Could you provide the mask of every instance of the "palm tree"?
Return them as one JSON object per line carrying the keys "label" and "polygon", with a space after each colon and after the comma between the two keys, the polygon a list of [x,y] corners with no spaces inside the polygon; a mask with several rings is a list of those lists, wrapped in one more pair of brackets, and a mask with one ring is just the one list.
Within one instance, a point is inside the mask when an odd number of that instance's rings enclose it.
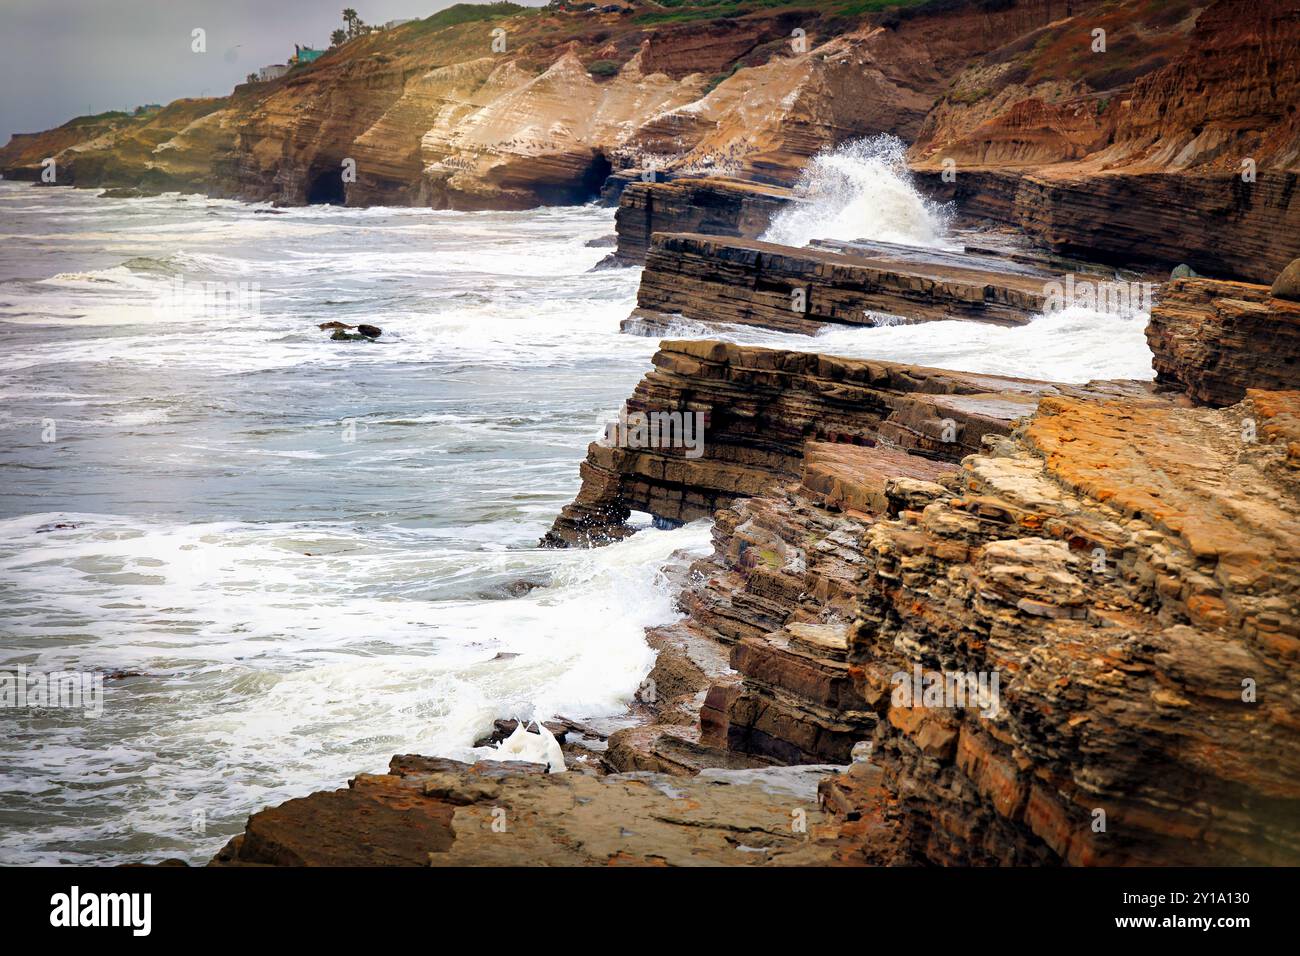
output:
{"label": "palm tree", "polygon": [[335,29],[331,35],[331,46],[338,46],[345,42],[348,38],[344,30],[340,29]]}
{"label": "palm tree", "polygon": [[350,38],[355,36],[356,34],[359,17],[356,10],[352,8],[345,8],[342,12],[343,18],[347,26],[347,36]]}

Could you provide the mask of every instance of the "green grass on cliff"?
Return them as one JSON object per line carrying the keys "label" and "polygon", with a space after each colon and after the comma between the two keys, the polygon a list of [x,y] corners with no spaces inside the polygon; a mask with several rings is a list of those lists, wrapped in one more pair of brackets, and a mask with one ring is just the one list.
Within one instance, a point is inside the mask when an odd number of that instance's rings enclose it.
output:
{"label": "green grass on cliff", "polygon": [[407,28],[416,33],[430,32],[460,24],[537,13],[541,8],[528,7],[504,0],[486,4],[458,3],[413,24]]}
{"label": "green grass on cliff", "polygon": [[117,110],[111,110],[99,114],[78,116],[66,122],[63,127],[71,127],[102,123],[106,121],[131,118],[129,113]]}
{"label": "green grass on cliff", "polygon": [[[932,4],[937,0],[658,0],[668,11],[643,13],[635,18],[639,24],[683,22],[704,19],[735,18],[762,11],[786,7],[797,10],[813,10],[834,15],[854,17],[894,10],[901,10]],[[979,0],[955,0],[959,3],[974,2]]]}

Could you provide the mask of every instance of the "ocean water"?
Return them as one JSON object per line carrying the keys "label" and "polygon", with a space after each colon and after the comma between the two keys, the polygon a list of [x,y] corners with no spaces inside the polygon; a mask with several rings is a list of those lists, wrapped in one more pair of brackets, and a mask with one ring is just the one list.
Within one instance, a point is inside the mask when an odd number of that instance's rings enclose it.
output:
{"label": "ocean water", "polygon": [[[613,231],[613,210],[586,206],[500,214],[322,207],[285,210],[191,196],[101,200],[92,192],[0,183],[0,469],[0,668],[131,672],[106,683],[103,712],[0,709],[0,864],[208,858],[259,808],[383,769],[394,752],[474,757],[473,741],[499,716],[601,718],[620,714],[653,662],[642,632],[678,616],[664,564],[708,552],[707,523],[639,534],[597,551],[545,551],[534,545],[577,489],[579,461],[649,365],[657,341],[617,332],[634,303],[639,269],[588,271],[607,251],[584,243]],[[1072,381],[1152,375],[1140,319],[1071,310],[1013,330],[955,322],[835,331],[816,337],[682,327],[683,334]],[[177,294],[208,282],[245,285],[235,302],[205,309]],[[334,342],[316,324],[332,320],[383,327],[377,343]]]}

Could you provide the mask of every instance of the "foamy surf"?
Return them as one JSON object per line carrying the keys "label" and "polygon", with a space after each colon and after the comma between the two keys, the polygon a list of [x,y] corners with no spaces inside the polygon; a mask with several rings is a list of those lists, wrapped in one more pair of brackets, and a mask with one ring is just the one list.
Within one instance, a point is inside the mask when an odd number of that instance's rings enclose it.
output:
{"label": "foamy surf", "polygon": [[[43,514],[0,522],[0,561],[13,640],[38,651],[24,655],[30,669],[129,669],[143,674],[126,685],[109,682],[104,719],[89,723],[57,715],[13,720],[0,775],[0,790],[14,799],[40,778],[47,814],[93,818],[97,807],[113,802],[123,810],[127,831],[109,840],[111,859],[146,852],[193,853],[181,837],[196,810],[217,834],[235,831],[251,809],[310,791],[362,770],[381,770],[393,752],[436,753],[473,760],[493,753],[470,745],[500,716],[593,718],[621,714],[653,662],[644,628],[676,620],[672,589],[661,571],[679,548],[697,556],[709,550],[707,522],[668,532],[649,529],[621,543],[593,550],[440,551],[420,536],[394,531],[374,535],[335,525],[259,526],[228,523],[183,524],[90,514]],[[0,857],[7,863],[101,860],[107,848],[51,851],[67,831],[43,819],[0,838]],[[423,584],[455,571],[480,584],[503,577],[547,581],[520,598],[438,599],[420,593]],[[22,745],[37,735],[41,749]]]}
{"label": "foamy surf", "polygon": [[[635,298],[638,270],[588,271],[605,253],[583,243],[612,231],[613,210],[587,207],[487,214],[400,210],[267,210],[192,197],[101,201],[91,193],[0,184],[8,231],[35,241],[10,243],[0,264],[0,316],[13,345],[0,355],[4,375],[3,462],[22,478],[0,488],[0,662],[137,673],[109,684],[102,719],[0,713],[0,812],[13,824],[0,838],[0,862],[117,862],[175,856],[204,861],[258,809],[385,766],[391,754],[411,751],[472,759],[492,754],[473,745],[497,718],[619,715],[653,663],[643,628],[676,619],[673,590],[659,570],[679,548],[700,555],[710,546],[706,525],[641,533],[603,550],[538,550],[534,545],[578,487],[578,462],[648,368],[657,340],[617,333]],[[813,339],[742,328],[720,333],[737,341],[1070,381],[1151,374],[1140,321],[1065,312],[1014,330],[956,322],[830,330]],[[259,282],[261,311],[232,319],[154,312],[152,298],[177,277]],[[316,325],[329,319],[382,326],[380,343],[333,343]],[[841,238],[900,238],[858,216]],[[923,215],[904,231],[915,242],[930,234]],[[716,328],[680,330],[719,338]]]}
{"label": "foamy surf", "polygon": [[744,344],[984,373],[1080,384],[1093,380],[1118,379],[1153,380],[1152,355],[1145,334],[1149,314],[1139,311],[1115,313],[1075,306],[1038,316],[1024,325],[1009,327],[959,320],[912,323],[882,323],[858,327],[826,327],[813,336],[777,332],[748,326],[707,327],[685,322],[671,328],[672,337],[720,339]]}
{"label": "foamy surf", "polygon": [[794,192],[802,199],[779,212],[761,238],[766,241],[797,247],[807,246],[813,239],[850,240],[866,239],[929,247],[946,246],[947,219],[942,208],[922,196],[912,184],[905,160],[906,145],[895,136],[883,135],[854,141],[820,152],[809,162]]}

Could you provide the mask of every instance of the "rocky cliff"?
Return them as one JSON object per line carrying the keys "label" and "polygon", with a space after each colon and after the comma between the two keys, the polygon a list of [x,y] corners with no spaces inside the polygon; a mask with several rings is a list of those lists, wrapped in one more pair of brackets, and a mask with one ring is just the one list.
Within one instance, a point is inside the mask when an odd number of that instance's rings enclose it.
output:
{"label": "rocky cliff", "polygon": [[1056,250],[1124,263],[1143,262],[1169,267],[1185,261],[1204,273],[1266,283],[1298,253],[1291,236],[1300,235],[1300,133],[1294,105],[1300,101],[1300,11],[1288,0],[1221,1],[1211,4],[1184,2],[1107,5],[1080,12],[1016,40],[962,72],[933,111],[911,151],[912,163],[936,196],[957,201],[966,212],[1015,225]]}
{"label": "rocky cliff", "polygon": [[[1202,273],[1263,282],[1300,252],[1290,237],[1300,234],[1300,135],[1294,105],[1300,98],[1300,20],[1288,0],[1118,3],[1111,0],[934,0],[854,15],[829,0],[770,7],[725,18],[706,2],[665,7],[636,1],[604,9],[462,7],[391,30],[358,37],[273,82],[240,85],[228,98],[175,105],[151,117],[84,118],[43,134],[19,136],[0,152],[0,169],[7,178],[35,179],[42,159],[55,158],[61,184],[190,189],[256,200],[506,209],[585,200],[597,194],[609,173],[725,177],[790,187],[818,149],[885,131],[911,142],[910,162],[936,197],[955,200],[964,212],[1014,225],[1059,252],[1112,262],[1167,267],[1186,261]],[[688,197],[651,185],[627,192],[621,257],[639,261],[653,231],[696,231],[755,238],[772,211],[759,194],[715,215],[672,212]]]}
{"label": "rocky cliff", "polygon": [[1300,386],[1297,359],[1300,355],[1300,303],[1276,297],[1264,286],[1183,277],[1170,283],[1163,292],[1146,331],[1153,352],[1157,386],[1186,393],[1200,403],[1223,407],[1243,400],[1248,388],[1292,389]]}
{"label": "rocky cliff", "polygon": [[[424,20],[355,38],[272,82],[241,84],[229,97],[140,117],[86,118],[45,133],[17,137],[0,152],[0,169],[7,178],[35,179],[42,159],[55,157],[62,185],[182,188],[254,200],[508,208],[583,201],[596,194],[613,167],[680,158],[689,150],[681,135],[664,132],[665,116],[708,100],[711,115],[692,120],[696,131],[713,130],[742,98],[754,119],[776,131],[786,116],[773,110],[789,84],[757,94],[736,79],[751,67],[788,56],[793,30],[827,37],[856,23],[810,4],[795,11],[772,8],[737,18],[716,18],[688,3],[669,17],[658,4],[628,3],[612,9],[523,8],[505,4],[456,7]],[[355,178],[343,175],[344,160],[355,163]],[[850,135],[851,125],[840,124],[833,135]]]}
{"label": "rocky cliff", "polygon": [[[731,747],[781,756],[783,761],[846,760],[853,742],[862,740],[880,780],[870,783],[859,764],[821,788],[847,835],[885,806],[889,840],[866,835],[851,854],[860,861],[953,864],[1282,863],[1300,855],[1294,737],[1296,625],[1291,527],[1296,519],[1294,431],[1297,393],[1253,393],[1244,405],[1213,413],[1148,398],[1097,402],[1047,397],[1030,424],[933,481],[886,462],[846,469],[839,482],[862,492],[829,494],[814,454],[800,486],[739,504],[719,517],[716,555],[699,565],[704,584],[683,599],[692,625],[726,635],[739,678],[714,682],[700,720]],[[1242,440],[1245,420],[1257,425],[1259,440]],[[746,561],[753,552],[779,555],[779,561]],[[874,450],[851,449],[864,464]]]}
{"label": "rocky cliff", "polygon": [[954,462],[979,449],[985,434],[1006,432],[1014,420],[1030,412],[1041,395],[1131,393],[1144,391],[1136,382],[1083,387],[697,340],[662,342],[654,366],[625,404],[629,422],[634,415],[699,415],[703,433],[698,456],[666,425],[657,439],[625,427],[611,427],[607,438],[592,443],[581,469],[583,484],[574,503],[566,507],[543,543],[558,546],[614,540],[632,532],[623,523],[632,510],[647,512],[668,525],[706,517],[737,498],[761,493],[778,483],[799,477],[805,442],[815,440],[870,445],[885,444],[932,459]]}
{"label": "rocky cliff", "polygon": [[[215,864],[378,864],[1081,865],[1294,865],[1300,862],[1300,695],[1295,673],[1300,651],[1300,373],[1292,303],[1262,286],[1185,277],[1171,283],[1148,328],[1160,380],[1068,386],[706,341],[665,342],[611,437],[590,447],[579,498],[559,516],[546,544],[598,544],[631,533],[622,523],[633,507],[668,523],[712,515],[714,550],[680,579],[681,620],[646,632],[658,658],[622,727],[610,733],[566,718],[556,723],[572,769],[547,776],[538,766],[396,756],[389,771],[255,814]],[[702,445],[628,442],[627,421],[654,414],[702,419]]]}

